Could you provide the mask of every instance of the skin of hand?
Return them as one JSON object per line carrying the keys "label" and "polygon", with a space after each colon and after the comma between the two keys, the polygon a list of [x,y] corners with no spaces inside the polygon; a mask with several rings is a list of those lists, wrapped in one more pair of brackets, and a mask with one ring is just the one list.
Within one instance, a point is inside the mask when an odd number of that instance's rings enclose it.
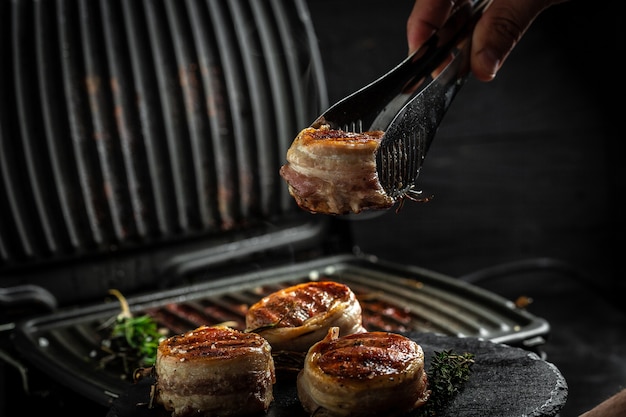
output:
{"label": "skin of hand", "polygon": [[626,390],[623,390],[601,403],[593,409],[584,413],[579,417],[623,417],[626,413]]}
{"label": "skin of hand", "polygon": [[[487,82],[493,80],[503,63],[538,15],[551,6],[567,0],[493,0],[478,21],[472,35],[471,64],[471,71],[476,79]],[[455,5],[463,0],[416,0],[411,13],[407,21],[407,39],[410,53],[414,51],[423,43],[439,28],[443,25]]]}

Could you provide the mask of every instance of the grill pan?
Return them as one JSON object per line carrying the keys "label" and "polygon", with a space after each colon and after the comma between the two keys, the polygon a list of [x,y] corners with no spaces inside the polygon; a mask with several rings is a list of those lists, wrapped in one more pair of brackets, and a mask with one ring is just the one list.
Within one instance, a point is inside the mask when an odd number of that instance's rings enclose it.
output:
{"label": "grill pan", "polygon": [[[149,314],[174,335],[199,326],[234,321],[243,329],[246,308],[265,295],[285,287],[312,280],[331,280],[347,284],[355,293],[363,306],[364,326],[369,330],[383,330],[403,333],[417,331],[463,338],[474,337],[529,349],[538,348],[550,330],[546,321],[514,306],[512,302],[497,295],[441,274],[417,267],[407,267],[361,255],[338,255],[245,273],[225,274],[220,278],[172,289],[128,297],[133,314]],[[131,382],[121,378],[122,370],[100,369],[96,354],[100,349],[101,333],[97,330],[103,323],[119,313],[119,304],[114,301],[64,311],[31,319],[18,324],[15,334],[15,342],[24,356],[61,383],[103,405],[108,405],[129,388]]]}
{"label": "grill pan", "polygon": [[[266,294],[300,282],[327,279],[345,283],[354,290],[364,308],[364,323],[367,329],[446,336],[459,340],[482,339],[536,351],[550,330],[547,322],[518,308],[508,300],[455,279],[416,267],[392,264],[366,255],[343,254],[351,244],[347,222],[306,215],[293,202],[277,173],[291,139],[327,105],[324,78],[313,29],[304,0],[179,1],[171,0],[106,1],[68,0],[47,1],[17,0],[0,5],[0,56],[8,63],[0,68],[0,296],[8,295],[10,311],[21,316],[10,336],[22,358],[70,390],[108,408],[134,386],[121,369],[100,366],[101,325],[119,313],[118,300],[101,301],[107,289],[118,288],[127,298],[134,314],[150,314],[172,334],[230,320],[242,327],[246,308]],[[53,312],[45,315],[23,308],[24,300],[47,305]]]}

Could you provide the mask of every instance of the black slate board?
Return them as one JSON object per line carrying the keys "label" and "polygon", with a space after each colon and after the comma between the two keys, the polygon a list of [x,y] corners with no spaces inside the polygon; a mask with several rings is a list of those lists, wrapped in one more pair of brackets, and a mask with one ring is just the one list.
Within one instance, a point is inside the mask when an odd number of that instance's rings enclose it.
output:
{"label": "black slate board", "polygon": [[[449,350],[459,353],[469,352],[475,355],[475,361],[470,379],[464,386],[462,390],[438,417],[555,417],[567,401],[568,388],[565,379],[554,365],[542,359],[536,354],[523,349],[472,338],[462,338],[415,332],[406,335],[421,345],[425,353],[427,371],[434,352]],[[159,405],[149,409],[150,387],[154,380],[146,379],[134,385],[114,402],[106,417],[158,417],[169,416]],[[262,415],[269,417],[309,417],[298,401],[293,375],[278,375],[274,391],[275,400],[267,413]]]}

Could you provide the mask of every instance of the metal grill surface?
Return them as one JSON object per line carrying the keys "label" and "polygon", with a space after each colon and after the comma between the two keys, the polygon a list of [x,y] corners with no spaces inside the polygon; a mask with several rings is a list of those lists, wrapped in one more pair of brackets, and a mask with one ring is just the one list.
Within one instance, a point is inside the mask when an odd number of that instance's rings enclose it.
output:
{"label": "metal grill surface", "polygon": [[0,9],[0,248],[0,269],[113,252],[187,237],[220,233],[291,213],[296,209],[278,175],[286,150],[301,126],[307,125],[326,104],[326,92],[319,53],[305,2],[292,0],[196,1],[159,0],[155,1],[18,0],[2,2]]}
{"label": "metal grill surface", "polygon": [[[161,292],[135,296],[128,299],[134,314],[149,314],[173,336],[200,326],[231,322],[231,326],[242,329],[247,308],[264,296],[291,285],[314,280],[331,280],[347,284],[356,294],[363,308],[363,322],[367,330],[382,330],[402,333],[417,331],[464,337],[475,337],[531,349],[542,342],[549,329],[547,322],[515,307],[513,303],[498,296],[452,278],[415,267],[406,267],[368,258],[345,255],[261,270],[257,272],[231,275]],[[102,335],[98,328],[120,312],[119,304],[114,300],[110,302],[33,319],[23,323],[18,327],[16,340],[27,357],[56,378],[88,397],[103,404],[108,404],[129,386],[129,380],[122,377],[122,369],[102,368],[98,360]]]}

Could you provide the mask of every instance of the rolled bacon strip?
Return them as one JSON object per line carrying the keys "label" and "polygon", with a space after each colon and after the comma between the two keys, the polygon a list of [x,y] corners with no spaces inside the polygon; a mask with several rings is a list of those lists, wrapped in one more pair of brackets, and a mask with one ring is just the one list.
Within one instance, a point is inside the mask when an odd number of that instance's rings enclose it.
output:
{"label": "rolled bacon strip", "polygon": [[331,417],[348,416],[358,417],[403,415],[425,404],[429,396],[427,375],[424,369],[424,354],[420,345],[408,338],[398,334],[383,332],[369,332],[339,337],[339,329],[333,328],[324,339],[311,347],[305,359],[304,367],[299,373],[297,379],[297,393],[303,407],[310,415]]}
{"label": "rolled bacon strip", "polygon": [[340,283],[329,281],[316,281],[299,284],[280,290],[265,297],[250,307],[246,315],[246,331],[256,332],[268,340],[274,352],[281,351],[306,352],[313,344],[323,339],[331,327],[338,327],[343,334],[359,333],[365,331],[362,325],[362,311],[361,306],[355,295],[349,287]]}
{"label": "rolled bacon strip", "polygon": [[241,416],[266,411],[273,400],[273,385],[276,381],[274,364],[269,343],[256,333],[246,333],[227,327],[212,327],[202,326],[192,331],[171,337],[161,342],[158,348],[155,366],[155,370],[157,378],[155,400],[176,417],[197,416],[201,417],[224,416]]}
{"label": "rolled bacon strip", "polygon": [[377,172],[375,155],[384,134],[383,130],[359,133],[332,129],[327,125],[322,125],[318,128],[309,127],[302,130],[292,143],[286,154],[287,163],[281,167],[280,174],[287,183],[290,195],[294,198],[299,207],[313,213],[340,215],[360,212],[367,209],[389,209],[396,201],[386,193],[380,183]]}

